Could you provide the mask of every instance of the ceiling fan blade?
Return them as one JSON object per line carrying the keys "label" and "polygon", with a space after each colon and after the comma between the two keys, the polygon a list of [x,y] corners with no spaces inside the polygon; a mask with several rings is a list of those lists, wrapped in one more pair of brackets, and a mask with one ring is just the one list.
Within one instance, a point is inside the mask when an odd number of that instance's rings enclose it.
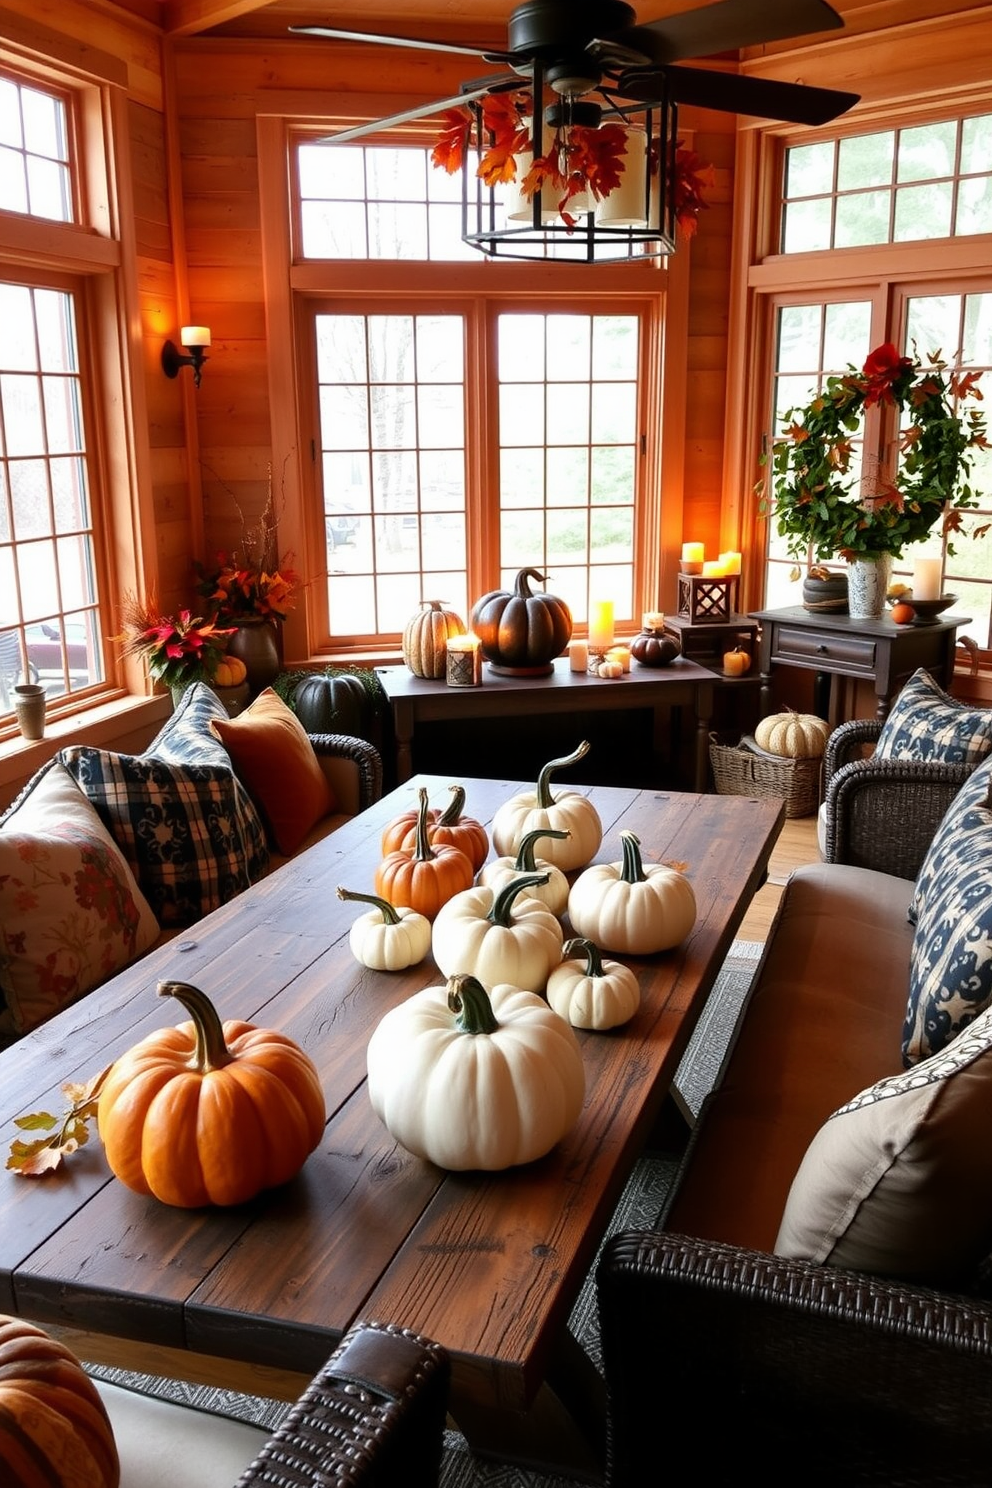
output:
{"label": "ceiling fan blade", "polygon": [[316,36],[323,38],[445,52],[483,58],[489,61],[510,63],[509,54],[479,47],[407,37],[399,37],[374,33],[366,33],[315,25],[288,26],[291,34]]}
{"label": "ceiling fan blade", "polygon": [[622,95],[644,102],[660,101],[666,79],[670,94],[677,104],[686,104],[755,117],[809,125],[826,124],[859,101],[857,94],[692,67],[667,67],[661,70],[644,70],[639,78],[633,70],[622,74],[617,86]]}
{"label": "ceiling fan blade", "polygon": [[314,143],[329,144],[344,144],[422,118],[433,116],[483,97],[490,93],[527,86],[518,75],[500,75],[494,78],[480,80],[475,84],[466,86],[458,94],[385,117],[320,137]]}
{"label": "ceiling fan blade", "polygon": [[684,59],[710,56],[717,53],[842,27],[844,21],[825,0],[718,0],[714,4],[689,12],[630,27],[605,40],[636,49],[649,60],[660,65]]}

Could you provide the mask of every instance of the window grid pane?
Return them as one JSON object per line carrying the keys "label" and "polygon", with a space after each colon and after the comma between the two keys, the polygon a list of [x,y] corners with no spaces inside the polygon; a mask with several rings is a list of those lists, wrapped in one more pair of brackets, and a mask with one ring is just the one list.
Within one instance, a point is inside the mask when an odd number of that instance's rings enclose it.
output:
{"label": "window grid pane", "polygon": [[21,681],[41,681],[49,698],[70,694],[104,680],[92,525],[83,430],[81,381],[76,350],[75,307],[70,293],[13,284],[0,284],[0,307],[11,310],[19,332],[8,344],[0,338],[0,685],[0,713],[12,712],[12,686]]}
{"label": "window grid pane", "polygon": [[302,257],[309,259],[408,260],[446,262],[478,259],[477,252],[461,241],[460,179],[432,166],[430,150],[413,147],[334,146],[303,143],[297,149],[297,178],[300,206]]}
{"label": "window grid pane", "polygon": [[780,252],[791,253],[974,234],[988,231],[992,215],[992,159],[986,147],[992,135],[992,113],[795,147],[785,150]]}
{"label": "window grid pane", "polygon": [[74,220],[66,108],[62,98],[28,86],[11,77],[0,77],[0,177],[3,183],[3,204],[5,208],[48,220],[68,223]]}

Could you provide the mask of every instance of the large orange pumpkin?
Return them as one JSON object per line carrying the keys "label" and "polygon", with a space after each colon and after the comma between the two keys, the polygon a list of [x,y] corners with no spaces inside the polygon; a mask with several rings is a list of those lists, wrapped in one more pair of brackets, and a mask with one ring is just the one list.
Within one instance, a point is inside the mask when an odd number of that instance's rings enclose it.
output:
{"label": "large orange pumpkin", "polygon": [[188,1010],[193,1021],[153,1032],[115,1061],[102,1088],[98,1105],[98,1127],[109,1165],[116,1176],[131,1189],[179,1207],[238,1204],[293,1178],[322,1137],[327,1114],[318,1071],[303,1050],[285,1035],[236,1020],[223,1023],[206,994],[186,982],[160,981],[158,995],[176,997]]}
{"label": "large orange pumpkin", "polygon": [[4,1488],[119,1488],[120,1468],[112,1428],[99,1393],[72,1352],[38,1328],[17,1318],[0,1315],[0,1481]]}
{"label": "large orange pumpkin", "polygon": [[[462,815],[465,803],[465,791],[463,786],[454,783],[450,788],[453,797],[444,812],[431,808],[427,814],[427,829],[428,839],[432,846],[449,845],[460,848],[469,858],[475,870],[481,868],[488,854],[489,840],[485,827],[475,819]],[[384,854],[399,850],[409,851],[415,848],[419,810],[411,810],[397,815],[384,829],[381,845]]]}
{"label": "large orange pumpkin", "polygon": [[455,894],[471,886],[474,875],[473,863],[460,848],[447,844],[431,845],[428,834],[428,797],[426,789],[420,788],[418,794],[419,808],[413,849],[400,848],[387,853],[377,868],[375,878],[375,893],[395,906],[408,907],[433,920],[443,904]]}

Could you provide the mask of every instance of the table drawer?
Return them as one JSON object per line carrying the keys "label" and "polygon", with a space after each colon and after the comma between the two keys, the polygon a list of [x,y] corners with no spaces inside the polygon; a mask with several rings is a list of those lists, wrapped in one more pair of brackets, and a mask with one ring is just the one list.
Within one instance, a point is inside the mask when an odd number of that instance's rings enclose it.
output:
{"label": "table drawer", "polygon": [[775,630],[773,661],[820,667],[828,671],[832,667],[869,674],[874,672],[876,661],[876,643],[872,638],[830,634],[822,630],[812,631],[782,626]]}

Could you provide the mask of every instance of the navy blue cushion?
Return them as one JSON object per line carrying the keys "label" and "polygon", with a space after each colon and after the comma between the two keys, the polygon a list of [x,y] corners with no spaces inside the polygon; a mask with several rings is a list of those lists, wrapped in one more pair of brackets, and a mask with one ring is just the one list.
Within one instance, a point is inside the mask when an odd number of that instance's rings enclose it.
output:
{"label": "navy blue cushion", "polygon": [[992,710],[974,707],[953,698],[943,691],[926,670],[920,668],[906,683],[894,701],[880,733],[875,750],[875,758],[975,765],[992,753]]}
{"label": "navy blue cushion", "polygon": [[980,765],[960,789],[931,844],[917,880],[915,933],[911,957],[909,998],[903,1037],[903,1058],[907,1066],[938,1052],[992,1002],[992,765],[992,758]]}

